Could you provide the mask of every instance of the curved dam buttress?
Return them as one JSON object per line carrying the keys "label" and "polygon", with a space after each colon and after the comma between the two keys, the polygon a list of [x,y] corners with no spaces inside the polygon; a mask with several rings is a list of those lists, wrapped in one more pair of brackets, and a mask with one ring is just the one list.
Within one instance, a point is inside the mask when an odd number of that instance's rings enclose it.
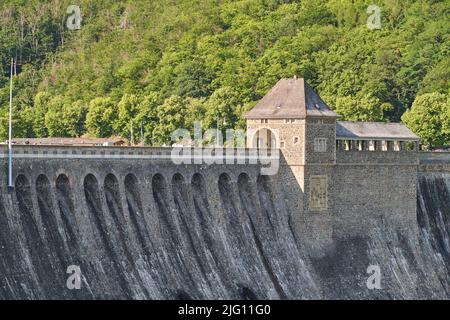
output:
{"label": "curved dam buttress", "polygon": [[[13,191],[8,189],[4,178],[1,185],[0,215],[0,299],[381,299],[450,299],[450,156],[419,155],[417,162],[390,163],[384,166],[366,163],[349,166],[350,157],[362,157],[355,153],[337,154],[338,163],[329,169],[329,177],[334,181],[327,196],[328,212],[306,213],[307,202],[315,200],[307,195],[309,186],[296,183],[301,168],[281,164],[277,174],[261,175],[261,163],[229,164],[175,164],[170,161],[170,150],[153,148],[72,148],[17,146],[15,151]],[[67,285],[69,265],[80,268],[80,289],[70,289]],[[380,270],[380,288],[370,288],[372,270]],[[393,157],[403,156],[384,154],[383,162]],[[2,170],[6,172],[7,164],[4,160]]]}

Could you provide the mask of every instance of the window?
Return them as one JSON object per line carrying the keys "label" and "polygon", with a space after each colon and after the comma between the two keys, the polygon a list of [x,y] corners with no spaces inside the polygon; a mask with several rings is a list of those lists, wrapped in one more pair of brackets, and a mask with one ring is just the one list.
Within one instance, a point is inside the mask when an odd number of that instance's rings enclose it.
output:
{"label": "window", "polygon": [[317,152],[326,152],[327,146],[327,139],[325,138],[315,138],[314,141],[314,151]]}
{"label": "window", "polygon": [[285,119],[285,122],[286,124],[291,123],[295,123],[295,119]]}
{"label": "window", "polygon": [[261,123],[266,124],[268,123],[268,119],[261,119]]}
{"label": "window", "polygon": [[392,141],[387,141],[387,150],[389,151],[393,151],[394,149],[394,142]]}
{"label": "window", "polygon": [[293,139],[294,144],[298,144],[299,140],[299,137],[295,136]]}
{"label": "window", "polygon": [[413,141],[408,141],[406,142],[405,143],[405,149],[408,151],[416,151],[418,150],[417,145],[417,143]]}
{"label": "window", "polygon": [[284,141],[280,141],[280,146],[281,150],[283,148],[285,148],[285,142]]}
{"label": "window", "polygon": [[382,141],[374,140],[374,149],[375,151],[379,151],[382,150]]}
{"label": "window", "polygon": [[366,151],[369,150],[369,141],[363,140],[361,142],[361,149],[362,151]]}

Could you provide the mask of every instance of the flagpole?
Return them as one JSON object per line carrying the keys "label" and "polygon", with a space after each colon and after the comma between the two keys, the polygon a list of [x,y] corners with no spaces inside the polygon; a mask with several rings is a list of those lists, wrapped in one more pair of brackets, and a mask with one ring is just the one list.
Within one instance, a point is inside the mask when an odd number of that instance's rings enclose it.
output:
{"label": "flagpole", "polygon": [[8,185],[9,189],[14,187],[12,179],[12,103],[13,81],[13,70],[14,60],[15,59],[11,58],[11,64],[10,85],[10,95],[9,116],[9,129],[8,150],[8,160],[9,158],[8,165]]}

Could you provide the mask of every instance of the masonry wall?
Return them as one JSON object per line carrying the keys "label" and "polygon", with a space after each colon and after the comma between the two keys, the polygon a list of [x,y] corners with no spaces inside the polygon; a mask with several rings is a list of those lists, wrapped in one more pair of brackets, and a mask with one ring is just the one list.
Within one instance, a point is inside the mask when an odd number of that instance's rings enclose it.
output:
{"label": "masonry wall", "polygon": [[[306,153],[305,162],[307,164],[315,164],[322,163],[331,164],[335,162],[336,148],[336,123],[335,119],[319,118],[306,118],[306,128],[305,132],[306,136],[305,141],[305,155]],[[323,138],[327,139],[325,152],[316,152],[314,147],[315,139],[318,138]]]}
{"label": "masonry wall", "polygon": [[[415,225],[416,213],[416,193],[418,158],[415,152],[354,151],[337,151],[336,156],[336,163],[316,163],[308,164],[303,167],[302,175],[295,171],[296,167],[289,167],[284,170],[291,170],[293,176],[301,176],[304,180],[301,190],[301,197],[290,199],[290,206],[294,206],[294,199],[301,202],[297,206],[301,208],[301,213],[293,216],[298,234],[307,235],[304,241],[321,252],[332,244],[334,238],[361,235],[365,235],[378,227],[380,218],[384,220],[386,224],[393,225],[397,228],[410,229],[410,225]],[[323,183],[326,183],[326,198],[321,207],[314,207],[311,202],[317,194],[323,192]],[[317,185],[317,179],[322,180],[321,190]],[[319,152],[313,156],[320,156]]]}
{"label": "masonry wall", "polygon": [[418,156],[416,152],[360,151],[339,151],[337,155],[337,162],[332,175],[332,182],[330,186],[332,196],[331,200],[334,215],[345,217],[341,222],[354,221],[354,223],[348,224],[348,228],[341,228],[342,232],[366,232],[370,225],[371,217],[383,217],[387,223],[406,228],[414,223],[416,216],[416,195]]}
{"label": "masonry wall", "polygon": [[[265,128],[271,130],[276,135],[278,144],[284,142],[284,147],[280,148],[281,152],[283,153],[283,160],[290,165],[304,165],[305,133],[305,119],[291,119],[293,122],[286,123],[285,119],[267,119],[267,123],[262,123],[262,119],[251,120],[247,120],[247,143],[249,148],[253,147],[254,137],[258,130]],[[294,141],[295,138],[299,138],[297,142]],[[280,147],[280,145],[276,146]]]}
{"label": "masonry wall", "polygon": [[345,166],[337,165],[333,173],[333,181],[330,187],[332,195],[333,209],[331,213],[343,219],[337,222],[343,227],[336,229],[345,234],[363,234],[368,231],[374,218],[383,218],[387,224],[408,229],[416,219],[416,201],[417,167],[413,165],[399,165],[383,166],[365,165]]}
{"label": "masonry wall", "polygon": [[[225,165],[173,165],[168,148],[52,148],[15,146],[14,191],[6,188],[7,156],[5,147],[1,147],[0,220],[0,299],[214,299],[313,299],[317,298],[350,299],[450,298],[448,227],[450,209],[450,171],[431,172],[436,164],[447,169],[450,162],[423,160],[420,165],[428,170],[420,173],[417,220],[411,220],[411,199],[417,165],[408,161],[405,155],[374,152],[370,155],[352,153],[338,154],[341,164],[311,167],[311,173],[330,175],[329,211],[307,213],[294,204],[303,204],[303,191],[294,181],[304,173],[294,171],[301,166],[283,166],[276,176],[260,176],[261,164]],[[82,273],[81,291],[69,291],[66,286],[68,265],[80,265]],[[367,267],[378,264],[382,273],[381,290],[371,290],[366,287]],[[373,162],[386,158],[382,165]],[[391,161],[400,156],[400,163]],[[355,163],[363,158],[367,162]]]}

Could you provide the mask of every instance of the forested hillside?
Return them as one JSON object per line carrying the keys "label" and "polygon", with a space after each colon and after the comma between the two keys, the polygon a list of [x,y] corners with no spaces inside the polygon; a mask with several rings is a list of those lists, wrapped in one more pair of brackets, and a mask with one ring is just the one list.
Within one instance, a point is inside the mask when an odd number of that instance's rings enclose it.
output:
{"label": "forested hillside", "polygon": [[[450,144],[449,70],[450,66],[450,1],[424,0],[305,0],[301,1],[277,0],[135,0],[123,1],[101,0],[1,0],[0,5],[0,60],[2,72],[0,76],[0,140],[7,139],[9,88],[8,79],[11,56],[17,60],[14,70],[14,137],[79,136],[86,134],[103,137],[118,135],[129,139],[131,125],[138,143],[142,126],[147,144],[169,143],[171,132],[177,128],[192,128],[194,121],[202,119],[204,127],[216,127],[218,119],[221,128],[244,126],[240,115],[250,108],[281,78],[297,75],[305,78],[334,110],[349,120],[384,121],[403,121],[422,138],[425,145]],[[69,30],[65,24],[69,16],[67,9],[73,3],[81,8],[82,21],[80,30]],[[372,30],[367,25],[367,7],[373,3],[381,8],[381,28]]]}

